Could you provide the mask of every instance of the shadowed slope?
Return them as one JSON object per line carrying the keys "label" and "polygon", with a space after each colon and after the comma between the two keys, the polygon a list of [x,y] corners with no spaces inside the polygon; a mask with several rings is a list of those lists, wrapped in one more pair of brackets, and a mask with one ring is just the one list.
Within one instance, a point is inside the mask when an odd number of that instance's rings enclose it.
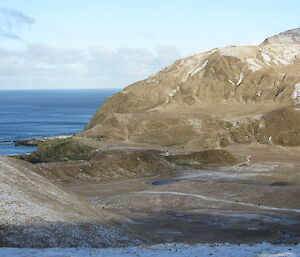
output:
{"label": "shadowed slope", "polygon": [[0,208],[1,212],[0,227],[0,246],[28,247],[71,247],[84,246],[89,247],[126,246],[143,242],[126,226],[122,227],[120,217],[105,211],[101,211],[95,208],[85,201],[74,194],[52,183],[42,176],[34,172],[35,167],[28,163],[10,158],[0,157],[0,168],[1,172],[0,183]]}

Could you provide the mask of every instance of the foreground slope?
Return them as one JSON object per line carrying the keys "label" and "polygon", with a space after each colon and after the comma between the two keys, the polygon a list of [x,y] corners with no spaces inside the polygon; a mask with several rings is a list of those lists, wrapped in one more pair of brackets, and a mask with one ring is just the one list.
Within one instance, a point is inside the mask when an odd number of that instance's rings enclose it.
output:
{"label": "foreground slope", "polygon": [[[298,108],[285,108],[300,104],[300,28],[282,33],[267,39],[258,46],[233,46],[222,48],[217,48],[207,52],[179,60],[170,66],[142,81],[132,84],[106,101],[94,116],[82,136],[118,141],[166,145],[215,147],[224,146],[234,143],[247,143],[252,142],[271,143],[285,145],[299,145],[299,121]],[[272,132],[281,120],[287,118],[280,128],[286,132],[279,135]]]}
{"label": "foreground slope", "polygon": [[1,173],[0,180],[0,246],[27,247],[74,247],[78,246],[89,247],[126,246],[142,242],[129,230],[122,226],[119,217],[108,212],[104,211],[100,211],[78,197],[74,194],[52,183],[42,176],[36,173],[41,169],[25,162],[0,156],[0,169]]}
{"label": "foreground slope", "polygon": [[95,257],[110,256],[118,257],[145,256],[158,256],[162,257],[175,256],[179,257],[192,256],[205,256],[224,257],[222,256],[230,257],[234,257],[238,256],[249,257],[257,256],[262,257],[287,256],[300,256],[300,245],[274,245],[263,243],[265,244],[249,245],[216,244],[206,244],[192,245],[176,244],[156,245],[146,248],[136,247],[109,249],[89,249],[91,248],[83,249],[39,249],[41,250],[33,249],[0,249],[0,254],[7,255],[13,257],[38,257],[46,255],[49,256],[63,257],[68,256],[78,257],[85,256]]}

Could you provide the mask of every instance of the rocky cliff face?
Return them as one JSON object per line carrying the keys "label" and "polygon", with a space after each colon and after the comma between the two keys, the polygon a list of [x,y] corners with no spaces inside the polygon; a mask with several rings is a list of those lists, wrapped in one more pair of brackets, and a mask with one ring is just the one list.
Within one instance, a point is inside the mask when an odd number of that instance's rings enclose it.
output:
{"label": "rocky cliff face", "polygon": [[[233,46],[214,49],[208,52],[188,57],[177,61],[172,65],[142,81],[132,84],[106,101],[94,116],[83,135],[93,137],[105,136],[111,140],[166,145],[188,145],[209,147],[227,145],[231,143],[248,143],[254,141],[287,145],[299,145],[299,128],[290,129],[290,125],[294,126],[299,120],[297,108],[284,109],[285,107],[300,104],[300,28],[282,33],[267,39],[258,46]],[[281,132],[271,133],[279,123],[284,127],[285,135]],[[278,121],[282,118],[291,123]]]}

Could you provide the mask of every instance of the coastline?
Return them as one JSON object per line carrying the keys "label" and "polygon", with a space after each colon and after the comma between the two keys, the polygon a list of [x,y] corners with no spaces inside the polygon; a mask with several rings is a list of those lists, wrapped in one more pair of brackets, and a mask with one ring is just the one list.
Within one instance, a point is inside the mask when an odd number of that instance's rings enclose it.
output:
{"label": "coastline", "polygon": [[71,138],[75,135],[73,134],[69,134],[65,135],[57,136],[45,137],[35,138],[16,140],[8,140],[0,141],[0,143],[12,143],[16,146],[37,146],[41,143],[50,142],[48,141],[57,140],[64,140],[70,138]]}

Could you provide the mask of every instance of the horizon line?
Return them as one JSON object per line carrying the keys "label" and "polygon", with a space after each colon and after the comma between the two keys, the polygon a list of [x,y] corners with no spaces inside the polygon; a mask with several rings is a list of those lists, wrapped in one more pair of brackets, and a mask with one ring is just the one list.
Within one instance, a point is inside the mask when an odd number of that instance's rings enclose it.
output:
{"label": "horizon line", "polygon": [[21,90],[19,91],[34,90],[38,90],[42,91],[51,90],[121,90],[124,88],[44,88],[40,89],[36,88],[16,88],[14,89],[0,89],[0,91],[16,91]]}

